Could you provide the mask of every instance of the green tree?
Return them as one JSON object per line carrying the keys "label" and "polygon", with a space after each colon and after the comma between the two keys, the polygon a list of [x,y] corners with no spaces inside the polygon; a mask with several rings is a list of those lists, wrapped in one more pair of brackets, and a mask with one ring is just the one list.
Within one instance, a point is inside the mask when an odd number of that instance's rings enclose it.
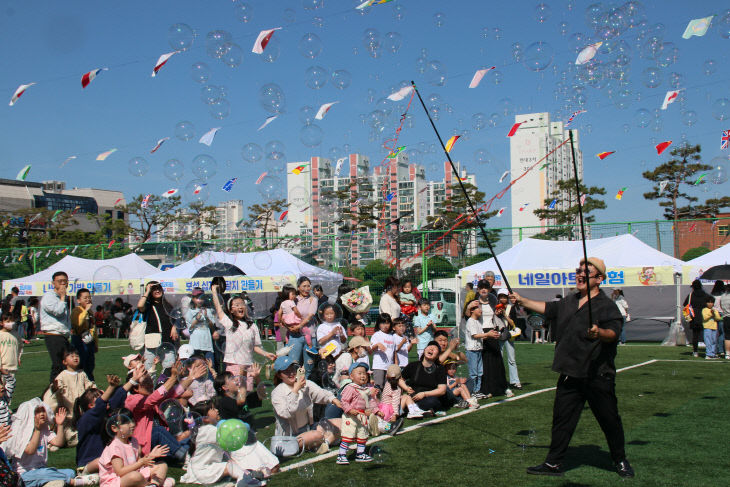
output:
{"label": "green tree", "polygon": [[211,238],[215,238],[212,232],[219,223],[215,205],[207,205],[201,201],[190,203],[185,211],[187,223],[192,229],[192,233],[181,236],[180,240],[189,240],[195,238],[200,238],[204,230],[210,229],[211,234]]}
{"label": "green tree", "polygon": [[702,246],[696,247],[688,250],[682,255],[681,260],[686,262],[706,254],[710,252],[709,248]]}
{"label": "green tree", "polygon": [[277,238],[279,229],[278,218],[281,213],[287,209],[289,205],[286,199],[277,199],[262,203],[251,204],[248,208],[248,217],[246,221],[241,222],[241,229],[251,233],[253,238],[256,234],[261,234],[261,239],[257,241],[257,247],[266,250],[272,249],[277,247],[282,240]]}
{"label": "green tree", "polygon": [[363,286],[368,285],[374,300],[374,306],[378,301],[379,304],[379,298],[382,294],[384,290],[384,282],[388,276],[395,275],[395,271],[383,261],[379,259],[377,259],[368,263],[362,270],[362,274]]}
{"label": "green tree", "polygon": [[140,194],[127,204],[124,210],[129,216],[129,240],[136,243],[134,250],[140,249],[144,243],[166,230],[174,223],[185,224],[188,220],[188,216],[184,214],[180,196],[174,196],[167,198],[151,194],[145,208],[141,206],[146,195]]}
{"label": "green tree", "polygon": [[323,191],[319,203],[320,208],[328,205],[332,208],[326,208],[325,212],[334,212],[332,222],[337,226],[337,230],[341,233],[364,232],[376,228],[378,220],[377,207],[374,196],[374,188],[369,178],[359,178],[351,177],[346,185],[341,183],[336,189]]}
{"label": "green tree", "polygon": [[[580,228],[578,198],[576,192],[575,181],[571,179],[558,181],[555,188],[544,201],[544,207],[533,210],[533,214],[542,220],[548,220],[551,226],[543,233],[533,236],[536,238],[550,240],[561,240],[573,238],[576,234],[580,235]],[[584,183],[579,183],[580,194],[586,196],[582,208],[585,223],[595,222],[595,216],[589,214],[596,210],[606,209],[606,203],[597,197],[600,195],[605,195],[606,191],[601,187],[587,187]],[[549,208],[553,200],[557,200],[554,208]]]}
{"label": "green tree", "polygon": [[[659,200],[659,206],[664,208],[664,219],[675,221],[673,232],[674,248],[675,257],[679,247],[679,232],[676,220],[689,217],[691,213],[690,206],[698,201],[697,197],[691,195],[687,192],[688,188],[707,183],[705,178],[700,179],[701,173],[712,170],[712,166],[700,162],[701,145],[694,145],[684,144],[670,151],[671,159],[661,164],[651,171],[646,171],[642,174],[644,178],[654,183],[652,191],[644,193],[644,197],[649,200]],[[678,203],[682,200],[686,201],[689,205],[680,207]]]}

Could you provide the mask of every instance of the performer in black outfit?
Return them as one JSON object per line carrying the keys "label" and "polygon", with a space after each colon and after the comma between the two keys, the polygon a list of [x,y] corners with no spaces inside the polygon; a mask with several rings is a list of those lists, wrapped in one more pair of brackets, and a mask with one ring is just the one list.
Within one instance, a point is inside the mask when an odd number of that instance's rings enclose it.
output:
{"label": "performer in black outfit", "polygon": [[[513,297],[526,308],[545,315],[546,319],[553,319],[556,345],[552,369],[560,374],[555,395],[551,445],[544,463],[527,469],[527,473],[541,475],[562,475],[561,463],[587,400],[591,409],[606,437],[613,461],[620,476],[625,478],[634,477],[634,472],[625,455],[623,426],[618,410],[615,389],[616,370],[614,360],[623,320],[617,306],[599,287],[606,274],[606,268],[603,260],[589,256],[587,265],[581,260],[581,267],[576,270],[576,287],[578,292],[569,294],[560,301],[546,302],[531,300],[514,293]],[[588,291],[589,287],[592,310],[593,323],[589,324],[588,307]]]}

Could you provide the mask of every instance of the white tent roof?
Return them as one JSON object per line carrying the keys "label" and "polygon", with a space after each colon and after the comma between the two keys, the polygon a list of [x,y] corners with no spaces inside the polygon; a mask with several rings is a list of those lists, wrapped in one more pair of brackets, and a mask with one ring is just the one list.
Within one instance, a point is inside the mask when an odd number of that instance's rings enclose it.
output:
{"label": "white tent roof", "polygon": [[[35,282],[51,282],[53,273],[57,271],[63,271],[67,273],[71,282],[75,280],[92,281],[97,270],[103,267],[113,267],[119,271],[119,279],[139,279],[158,271],[158,269],[148,263],[136,254],[132,253],[121,257],[101,260],[86,259],[68,255],[44,270],[37,273],[24,277],[3,281],[4,288],[9,289],[17,282],[27,284]],[[110,279],[111,274],[117,274],[111,269],[104,269],[104,279]]]}
{"label": "white tent roof", "polygon": [[713,266],[726,264],[730,263],[730,243],[713,251],[691,260],[685,264],[690,265],[706,270]]}
{"label": "white tent roof", "polygon": [[264,251],[247,253],[204,252],[192,259],[173,268],[147,276],[147,280],[160,280],[180,278],[190,278],[201,268],[207,265],[217,263],[234,265],[243,271],[246,275],[255,276],[277,276],[294,275],[298,277],[304,275],[315,281],[342,282],[342,275],[316,267],[297,258],[283,249],[275,249]]}
{"label": "white tent roof", "polygon": [[[497,256],[504,271],[532,269],[568,269],[576,267],[583,256],[582,241],[553,241],[528,238]],[[646,244],[632,235],[626,234],[618,236],[586,241],[587,255],[602,258],[609,268],[652,266],[673,266],[676,272],[681,272],[684,262],[661,252]],[[498,270],[494,257],[461,269],[460,272],[481,272]]]}

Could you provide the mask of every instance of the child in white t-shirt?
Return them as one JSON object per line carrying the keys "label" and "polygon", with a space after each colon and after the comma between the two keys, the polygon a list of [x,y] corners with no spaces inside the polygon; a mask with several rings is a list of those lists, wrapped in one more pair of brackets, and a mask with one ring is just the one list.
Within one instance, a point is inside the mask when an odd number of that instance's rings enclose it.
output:
{"label": "child in white t-shirt", "polygon": [[343,345],[347,343],[347,335],[345,330],[339,321],[336,321],[336,313],[334,305],[329,303],[325,303],[320,308],[318,312],[321,322],[317,329],[316,334],[320,352],[322,354],[329,350],[328,347],[335,347],[332,351],[327,354],[333,357],[339,356],[343,349]]}
{"label": "child in white t-shirt", "polygon": [[405,335],[406,329],[405,321],[401,318],[397,318],[393,320],[393,329],[394,335],[393,335],[395,350],[396,350],[394,362],[397,365],[402,369],[404,367],[408,364],[409,359],[408,355],[411,348],[418,342],[417,338],[410,339]]}
{"label": "child in white t-shirt", "polygon": [[467,321],[465,335],[465,344],[469,377],[471,379],[475,398],[480,399],[485,396],[480,392],[481,386],[481,381],[483,374],[483,356],[482,358],[483,345],[482,340],[488,335],[483,332],[482,313],[482,305],[476,298],[467,304],[465,314]]}
{"label": "child in white t-shirt", "polygon": [[388,366],[394,363],[395,347],[395,340],[394,336],[391,332],[392,324],[390,317],[386,314],[380,314],[376,321],[376,327],[377,331],[373,334],[370,340],[371,346],[373,353],[372,369],[373,373],[373,382],[378,389],[382,390],[385,384],[386,374]]}

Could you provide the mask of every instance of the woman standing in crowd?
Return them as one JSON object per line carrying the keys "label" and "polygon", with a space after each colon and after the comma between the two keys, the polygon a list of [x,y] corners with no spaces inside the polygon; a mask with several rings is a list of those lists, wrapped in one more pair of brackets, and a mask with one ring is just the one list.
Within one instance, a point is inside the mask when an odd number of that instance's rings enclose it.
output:
{"label": "woman standing in crowd", "polygon": [[385,280],[384,287],[384,291],[380,299],[379,308],[380,314],[387,313],[392,320],[401,316],[401,308],[396,298],[398,296],[401,289],[400,281],[396,277],[390,276]]}
{"label": "woman standing in crowd", "polygon": [[[710,294],[715,298],[714,309],[716,309],[722,318],[721,298],[726,292],[726,286],[722,280],[716,280]],[[726,335],[725,335],[723,323],[719,321],[717,328],[716,345],[716,356],[720,358],[725,357],[727,350],[725,346],[725,341]]]}
{"label": "woman standing in crowd", "polygon": [[297,281],[297,307],[302,317],[302,321],[295,325],[287,325],[280,320],[280,326],[287,326],[289,334],[289,340],[288,344],[291,348],[289,355],[292,362],[300,363],[304,365],[307,377],[310,375],[314,365],[314,358],[305,351],[306,341],[303,333],[302,328],[313,325],[313,319],[317,312],[318,299],[311,295],[311,281],[305,276],[301,276]]}
{"label": "woman standing in crowd", "polygon": [[152,281],[146,284],[145,292],[140,298],[137,304],[138,311],[143,314],[143,318],[146,323],[145,338],[145,348],[144,352],[145,368],[149,371],[153,369],[156,349],[164,342],[179,345],[179,337],[176,329],[173,325],[168,312],[173,308],[164,300],[164,290],[158,281]]}
{"label": "woman standing in crowd", "polygon": [[691,285],[691,293],[684,299],[683,306],[690,305],[693,315],[688,324],[691,331],[691,339],[693,350],[693,356],[698,358],[698,345],[703,336],[704,332],[702,322],[702,309],[706,307],[708,294],[704,290],[699,280],[694,280]]}
{"label": "woman standing in crowd", "polygon": [[621,345],[625,344],[626,340],[625,326],[628,321],[630,321],[629,306],[627,302],[624,297],[623,291],[620,289],[613,289],[611,297],[616,304],[622,316],[623,322],[619,342]]}
{"label": "woman standing in crowd", "polygon": [[725,285],[723,293],[716,300],[716,305],[718,306],[720,314],[722,318],[722,322],[719,327],[723,329],[724,341],[725,358],[730,360],[730,285]]}

